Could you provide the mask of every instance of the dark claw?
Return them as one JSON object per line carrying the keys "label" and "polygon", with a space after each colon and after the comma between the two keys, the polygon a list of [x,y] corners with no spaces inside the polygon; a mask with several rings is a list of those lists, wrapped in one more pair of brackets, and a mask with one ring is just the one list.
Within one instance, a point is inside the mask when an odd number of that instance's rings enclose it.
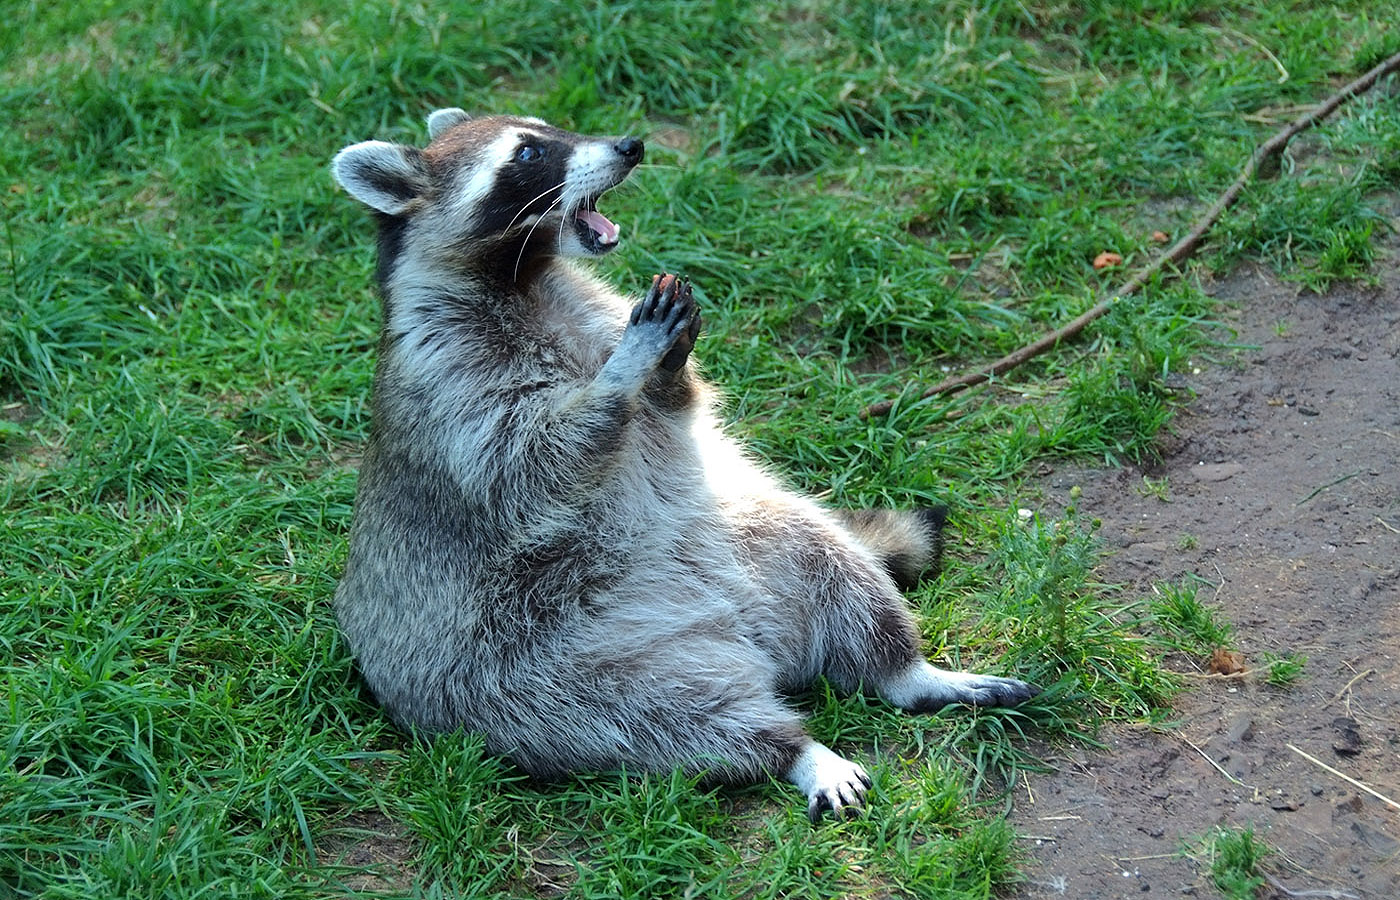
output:
{"label": "dark claw", "polygon": [[990,683],[975,689],[971,697],[962,701],[970,705],[984,707],[1009,707],[1018,705],[1041,693],[1042,689],[1038,686],[1013,679],[997,679]]}
{"label": "dark claw", "polygon": [[862,771],[858,776],[863,787],[848,783],[842,783],[819,794],[809,800],[808,818],[814,825],[820,823],[825,812],[830,810],[835,820],[859,818],[863,814],[866,792],[872,783],[868,775]]}
{"label": "dark claw", "polygon": [[663,296],[668,296],[673,302],[667,306],[666,318],[673,314],[685,324],[678,329],[675,341],[660,363],[662,369],[669,372],[675,372],[683,366],[687,357],[693,349],[701,327],[701,318],[693,300],[690,281],[672,277]]}
{"label": "dark claw", "polygon": [[830,811],[834,820],[844,819],[849,820],[858,818],[864,813],[861,798],[857,796],[849,798],[823,796],[810,801],[808,809],[808,817],[810,822],[815,825],[821,822],[826,811]]}

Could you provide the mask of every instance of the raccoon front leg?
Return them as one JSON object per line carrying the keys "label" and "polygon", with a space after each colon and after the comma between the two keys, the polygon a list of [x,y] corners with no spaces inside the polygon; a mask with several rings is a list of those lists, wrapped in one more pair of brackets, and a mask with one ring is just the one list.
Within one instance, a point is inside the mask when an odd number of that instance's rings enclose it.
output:
{"label": "raccoon front leg", "polygon": [[535,397],[517,401],[519,412],[501,424],[525,433],[526,439],[514,444],[519,450],[504,468],[515,479],[522,473],[537,472],[555,499],[590,483],[595,473],[605,470],[625,444],[624,434],[642,402],[642,393],[661,377],[674,381],[679,373],[666,371],[667,364],[681,366],[693,343],[700,324],[688,285],[671,275],[654,278],[652,289],[633,309],[618,344],[592,381],[582,386],[569,385],[565,390],[543,391]]}
{"label": "raccoon front leg", "polygon": [[659,300],[669,293],[673,294],[678,308],[689,309],[689,317],[685,330],[679,333],[675,342],[660,363],[660,369],[666,373],[676,373],[683,367],[697,340],[701,325],[700,315],[694,303],[690,283],[673,275],[663,273],[653,277],[653,282],[644,303],[655,297]]}

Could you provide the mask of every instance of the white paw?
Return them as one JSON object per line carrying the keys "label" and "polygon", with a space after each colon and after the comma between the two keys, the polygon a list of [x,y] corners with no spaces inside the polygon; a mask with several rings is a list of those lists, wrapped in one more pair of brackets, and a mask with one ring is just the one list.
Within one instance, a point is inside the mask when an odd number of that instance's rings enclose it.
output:
{"label": "white paw", "polygon": [[951,703],[961,703],[976,706],[1010,706],[1018,704],[1039,694],[1041,689],[1034,685],[1014,679],[939,669],[921,660],[898,677],[890,679],[880,687],[880,693],[892,703],[910,712],[934,712]]}
{"label": "white paw", "polygon": [[830,809],[836,818],[858,815],[863,808],[867,791],[872,780],[861,766],[841,757],[820,743],[812,742],[785,775],[788,779],[808,795],[808,818],[815,823],[820,820],[824,811]]}

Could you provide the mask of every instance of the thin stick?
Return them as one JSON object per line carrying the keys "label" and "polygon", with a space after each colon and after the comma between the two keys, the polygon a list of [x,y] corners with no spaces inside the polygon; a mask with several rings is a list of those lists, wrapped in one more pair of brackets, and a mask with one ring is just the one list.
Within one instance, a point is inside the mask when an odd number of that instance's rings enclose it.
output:
{"label": "thin stick", "polygon": [[[1194,678],[1202,680],[1219,680],[1223,681],[1240,680],[1246,679],[1257,671],[1256,669],[1248,669],[1232,673],[1199,673],[1187,672],[1175,673],[1183,677]],[[1269,666],[1263,667],[1267,670]]]}
{"label": "thin stick", "polygon": [[1361,782],[1330,766],[1291,744],[1285,744],[1288,748],[1328,772],[1344,780],[1355,787],[1366,792],[1379,799],[1396,810],[1400,810],[1400,804],[1383,795]]}
{"label": "thin stick", "polygon": [[1325,900],[1361,900],[1358,895],[1337,889],[1295,890],[1288,888],[1267,872],[1261,870],[1260,874],[1277,890],[1291,897],[1312,898],[1325,898]]}
{"label": "thin stick", "polygon": [[[1241,173],[1185,237],[1147,266],[1136,273],[1119,289],[1064,326],[1011,353],[987,367],[945,380],[922,392],[919,399],[955,392],[990,380],[1055,347],[1061,342],[1078,334],[1091,322],[1107,313],[1119,298],[1134,293],[1167,265],[1180,263],[1194,252],[1207,232],[1230,206],[1234,204],[1257,172],[1276,168],[1280,156],[1293,137],[1323,121],[1344,103],[1368,91],[1383,77],[1400,69],[1400,53],[1396,53],[1360,77],[1346,85],[1317,107],[1302,115],[1259,147],[1246,164]],[[872,404],[861,411],[860,417],[865,418],[888,413],[898,401],[891,399]]]}
{"label": "thin stick", "polygon": [[1340,690],[1336,693],[1332,699],[1333,703],[1338,700],[1358,681],[1375,672],[1375,668],[1369,668],[1355,676]]}
{"label": "thin stick", "polygon": [[1200,756],[1208,762],[1228,780],[1232,783],[1244,787],[1250,787],[1239,779],[1231,775],[1224,769],[1198,746],[1187,738],[1182,734],[1178,732],[1176,736],[1197,752]]}

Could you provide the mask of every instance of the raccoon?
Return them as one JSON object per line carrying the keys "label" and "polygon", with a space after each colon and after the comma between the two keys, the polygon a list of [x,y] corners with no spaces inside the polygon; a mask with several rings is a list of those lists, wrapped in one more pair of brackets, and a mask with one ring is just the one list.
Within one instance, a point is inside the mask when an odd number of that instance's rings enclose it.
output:
{"label": "raccoon", "polygon": [[1015,705],[1039,691],[1024,681],[937,669],[920,656],[917,627],[895,583],[910,584],[936,559],[945,510],[829,512],[785,487],[727,436],[714,411],[716,395],[690,360],[702,323],[690,283],[669,273],[655,276],[639,301],[622,296],[575,261],[611,253],[622,232],[597,206],[644,158],[641,139],[582,137],[529,117],[472,117],[457,108],[430,114],[426,149],[372,140],[343,148],[332,160],[333,177],[379,219],[378,280],[384,313],[372,397],[371,432],[359,477],[347,563],[333,600],[338,621],[370,690],[397,724],[431,733],[463,728],[483,735],[488,749],[540,777],[580,771],[687,771],[738,784],[776,774],[804,791],[812,819],[861,810],[871,781],[864,769],[811,738],[785,696],[823,676],[840,691],[869,690],[909,712],[934,712],[948,704]]}

